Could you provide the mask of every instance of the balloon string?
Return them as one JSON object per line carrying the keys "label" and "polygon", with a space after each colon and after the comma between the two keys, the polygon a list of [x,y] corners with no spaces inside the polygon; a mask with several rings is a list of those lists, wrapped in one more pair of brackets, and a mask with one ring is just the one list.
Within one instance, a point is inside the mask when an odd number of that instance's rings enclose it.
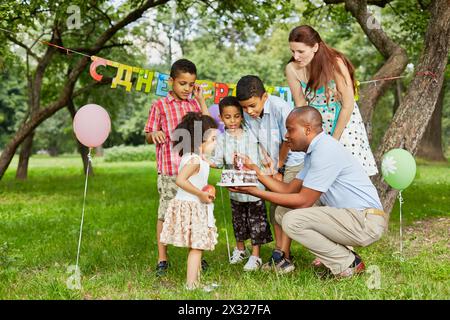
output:
{"label": "balloon string", "polygon": [[84,191],[84,196],[82,210],[82,215],[81,220],[79,237],[77,254],[76,265],[76,271],[80,270],[78,265],[79,263],[80,248],[81,246],[82,234],[84,219],[85,210],[85,206],[87,191],[88,181],[89,171],[90,165],[92,160],[91,153],[92,148],[89,148],[89,152],[87,156],[88,158],[88,162],[86,170],[85,186]]}
{"label": "balloon string", "polygon": [[228,235],[227,229],[227,225],[226,221],[224,204],[223,197],[223,190],[222,192],[223,187],[220,187],[221,196],[222,206],[222,211],[225,228],[225,231],[227,246],[228,255],[229,259],[229,263],[231,260],[230,247]]}
{"label": "balloon string", "polygon": [[402,255],[403,244],[402,241],[402,205],[404,202],[402,195],[402,194],[401,190],[398,195],[399,202],[400,220],[400,228],[399,232],[400,238],[400,255]]}

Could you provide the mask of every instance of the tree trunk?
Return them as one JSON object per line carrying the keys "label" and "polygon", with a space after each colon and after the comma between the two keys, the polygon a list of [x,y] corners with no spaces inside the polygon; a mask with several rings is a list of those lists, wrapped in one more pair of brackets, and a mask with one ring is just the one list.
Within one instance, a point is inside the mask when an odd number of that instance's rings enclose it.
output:
{"label": "tree trunk", "polygon": [[[372,79],[378,79],[382,78],[400,76],[405,69],[408,62],[406,50],[392,40],[381,28],[381,24],[374,26],[372,14],[367,11],[367,3],[382,6],[384,7],[390,1],[384,0],[377,1],[355,0],[325,0],[326,3],[334,3],[345,2],[345,7],[357,20],[365,34],[371,42],[384,57],[386,60],[382,67],[376,73]],[[358,103],[360,107],[362,117],[365,124],[369,140],[372,138],[372,120],[374,109],[378,101],[385,92],[391,85],[391,81],[378,81],[380,82],[364,84],[360,92],[360,99]]]}
{"label": "tree trunk", "polygon": [[26,180],[27,178],[29,159],[31,155],[32,151],[32,147],[34,135],[34,131],[29,135],[27,136],[21,146],[21,152],[20,152],[18,165],[16,173],[16,179],[22,180]]}
{"label": "tree trunk", "polygon": [[[433,0],[430,6],[431,15],[427,29],[424,47],[417,66],[415,75],[402,102],[397,111],[375,155],[378,165],[383,155],[388,151],[394,148],[403,148],[415,155],[435,108],[442,88],[444,77],[444,71],[447,63],[450,41],[450,7],[447,0]],[[373,179],[378,190],[385,211],[390,214],[398,192],[389,187],[383,180],[380,174]]]}
{"label": "tree trunk", "polygon": [[394,116],[396,112],[402,101],[403,97],[404,87],[402,81],[399,79],[395,81],[393,90],[394,96],[393,114]]}
{"label": "tree trunk", "polygon": [[432,161],[446,161],[443,150],[442,141],[442,128],[441,124],[442,120],[442,111],[445,91],[446,83],[444,82],[434,111],[431,118],[418,149],[417,155],[422,158]]}
{"label": "tree trunk", "polygon": [[[4,175],[18,147],[36,128],[40,124],[59,110],[66,106],[70,98],[73,97],[73,91],[79,76],[83,72],[90,61],[89,57],[82,57],[71,71],[67,78],[66,82],[61,90],[60,96],[46,108],[41,108],[32,114],[28,120],[22,124],[16,133],[6,145],[0,157],[0,180]],[[143,13],[150,8],[165,4],[169,0],[147,0],[134,10],[130,12],[122,19],[103,32],[96,40],[92,47],[88,49],[91,55],[97,54],[114,35],[120,30],[126,27],[126,26],[142,17]],[[39,93],[34,97],[40,97],[40,90],[33,88]]]}
{"label": "tree trunk", "polygon": [[[88,159],[89,148],[80,143],[74,134],[74,139],[75,139],[77,143],[77,147],[78,151],[80,154],[83,164],[84,174],[87,171]],[[72,99],[70,99],[68,104],[67,107],[71,115],[73,121],[74,118],[76,113],[76,109]],[[89,170],[89,176],[93,176],[94,174],[94,170],[91,162],[91,164]]]}

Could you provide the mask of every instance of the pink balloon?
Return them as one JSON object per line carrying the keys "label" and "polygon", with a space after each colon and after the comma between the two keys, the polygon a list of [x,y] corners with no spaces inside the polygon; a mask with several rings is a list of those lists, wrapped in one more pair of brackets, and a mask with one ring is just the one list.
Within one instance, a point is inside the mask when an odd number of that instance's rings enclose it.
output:
{"label": "pink balloon", "polygon": [[74,131],[77,138],[83,145],[93,148],[102,145],[109,135],[111,128],[111,123],[110,118],[106,110],[100,106],[95,104],[87,104],[79,109],[74,118],[73,125]]}

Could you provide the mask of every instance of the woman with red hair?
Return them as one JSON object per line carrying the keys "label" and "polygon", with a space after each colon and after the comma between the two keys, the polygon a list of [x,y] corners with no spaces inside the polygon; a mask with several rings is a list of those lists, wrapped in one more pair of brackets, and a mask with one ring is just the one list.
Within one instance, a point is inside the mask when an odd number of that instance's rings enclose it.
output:
{"label": "woman with red hair", "polygon": [[289,45],[292,53],[292,57],[285,70],[288,83],[296,106],[308,105],[317,108],[321,113],[323,121],[323,128],[326,133],[331,135],[347,148],[359,161],[369,176],[375,175],[378,171],[368,140],[366,131],[357,105],[354,98],[354,68],[351,62],[340,52],[328,46],[321,38],[318,32],[307,24],[294,28],[289,35]]}

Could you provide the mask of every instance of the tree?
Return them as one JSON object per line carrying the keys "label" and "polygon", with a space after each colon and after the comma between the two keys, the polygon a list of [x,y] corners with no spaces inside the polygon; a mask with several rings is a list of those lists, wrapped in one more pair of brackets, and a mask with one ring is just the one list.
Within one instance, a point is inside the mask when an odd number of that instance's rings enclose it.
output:
{"label": "tree", "polygon": [[[381,144],[376,153],[376,157],[378,164],[383,154],[393,148],[404,148],[414,155],[417,151],[422,138],[436,106],[443,84],[445,68],[447,64],[450,42],[450,7],[447,0],[433,0],[429,8],[431,16],[425,37],[424,48],[416,68],[416,72],[406,94],[394,116],[393,120],[386,133]],[[382,178],[379,174],[374,181],[379,192],[385,211],[390,212],[393,206],[397,192],[384,183]]]}
{"label": "tree", "polygon": [[441,91],[438,98],[434,112],[432,114],[431,119],[424,134],[418,150],[417,155],[425,159],[435,161],[446,161],[443,151],[442,134],[442,116],[443,112],[444,98],[446,86],[446,80],[442,86]]}
{"label": "tree", "polygon": [[[379,24],[373,14],[368,11],[367,3],[383,7],[391,1],[374,0],[376,1],[356,0],[347,0],[343,1],[331,0],[325,0],[325,4],[332,4],[345,3],[345,9],[350,12],[360,25],[362,29],[372,43],[383,56],[386,60],[382,66],[372,77],[375,79],[400,76],[405,69],[408,62],[408,57],[405,49],[391,39]],[[391,85],[387,80],[379,83],[371,83],[362,88],[360,94],[360,99],[359,103],[361,107],[361,114],[366,127],[369,138],[371,138],[372,118],[374,109],[379,99]]]}
{"label": "tree", "polygon": [[[8,0],[6,4],[1,7],[0,15],[2,22],[15,31],[22,27],[28,30],[37,29],[51,19],[50,34],[50,42],[71,47],[88,55],[95,55],[104,49],[125,45],[112,41],[120,34],[124,34],[124,29],[132,23],[141,18],[148,9],[166,4],[169,0],[160,0],[132,1],[121,5],[117,12],[113,15],[103,10],[102,5],[106,6],[107,1],[95,1],[87,3],[83,1],[66,1],[57,3],[42,1],[35,1],[32,5],[24,7],[12,0]],[[55,97],[42,96],[43,82],[46,78],[49,67],[56,57],[55,53],[65,53],[65,51],[50,46],[40,55],[32,50],[33,45],[30,46],[7,33],[6,38],[24,49],[28,58],[36,60],[37,65],[34,72],[29,81],[30,112],[28,117],[5,147],[0,157],[0,179],[2,178],[17,148],[24,142],[32,141],[33,132],[40,124],[59,110],[67,106],[74,95],[78,95],[83,89],[75,90],[78,79],[90,61],[88,56],[70,62],[68,72],[60,87],[53,86]],[[200,14],[208,17],[211,25],[232,16],[239,17],[235,20],[238,26],[242,27],[247,24],[260,32],[269,25],[271,20],[280,13],[280,7],[289,9],[288,1],[263,1],[255,2],[246,0],[231,2],[201,0],[203,1],[177,1],[179,11],[187,11],[192,6],[198,6]],[[63,38],[69,33],[65,25],[65,10],[70,5],[79,5],[87,14],[86,30],[79,33],[72,33],[73,37]],[[24,151],[20,163],[26,169],[30,153]],[[106,22],[106,28],[98,28],[97,23],[103,26]],[[95,85],[89,83],[87,89]],[[23,150],[30,149],[28,145]],[[46,107],[41,106],[45,101]],[[36,37],[42,38],[45,34]]]}
{"label": "tree", "polygon": [[[31,47],[7,33],[6,38],[26,50],[27,57],[33,57],[37,64],[34,73],[28,77],[29,91],[29,116],[20,127],[16,133],[5,147],[0,157],[0,178],[3,176],[17,148],[22,143],[26,142],[19,161],[18,178],[25,178],[30,154],[33,134],[35,128],[46,119],[68,104],[73,94],[78,78],[89,62],[89,58],[85,56],[69,67],[70,71],[57,97],[44,108],[41,108],[42,88],[47,69],[58,51],[55,47],[49,46],[41,56],[34,52]],[[18,13],[9,11],[1,13],[9,22],[22,21],[21,15],[29,16],[44,12],[44,16],[38,16],[38,22],[44,23],[43,19],[55,14],[51,28],[51,43],[63,45],[62,35],[67,30],[58,4],[49,3],[47,7],[44,1],[25,9],[19,6]],[[93,55],[108,47],[118,45],[113,43],[108,45],[107,42],[113,38],[118,32],[132,22],[140,18],[147,9],[167,2],[168,0],[153,1],[149,0],[130,10],[122,19],[118,20],[115,24],[111,22],[109,27],[94,40],[89,47],[78,49]],[[22,25],[29,27],[36,23],[34,19],[30,18],[23,21]],[[87,35],[82,33],[75,37],[79,39]],[[61,7],[67,8],[69,1]],[[95,2],[91,10],[96,8]],[[69,4],[75,4],[72,0]],[[79,5],[83,7],[80,1]]]}

